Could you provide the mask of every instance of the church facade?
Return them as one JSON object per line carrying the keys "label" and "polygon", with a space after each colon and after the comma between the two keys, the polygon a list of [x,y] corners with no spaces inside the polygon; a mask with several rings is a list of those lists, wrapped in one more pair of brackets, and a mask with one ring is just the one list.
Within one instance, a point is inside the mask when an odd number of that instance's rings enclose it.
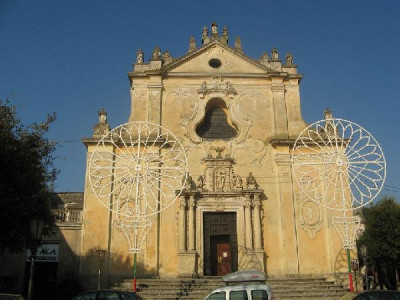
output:
{"label": "church facade", "polygon": [[[308,275],[331,275],[346,271],[340,237],[328,221],[329,212],[303,195],[293,180],[290,159],[290,152],[299,133],[307,126],[301,115],[299,84],[302,77],[293,61],[293,54],[287,53],[282,61],[276,48],[259,59],[252,59],[243,52],[240,37],[230,46],[227,27],[220,31],[214,21],[209,29],[204,27],[201,42],[198,46],[194,37],[190,38],[188,53],[176,59],[156,46],[149,60],[145,63],[143,50],[139,50],[132,71],[128,73],[131,98],[131,110],[128,122],[145,122],[159,125],[173,133],[185,148],[188,164],[188,177],[182,191],[177,191],[177,200],[159,214],[149,217],[152,225],[143,241],[142,251],[138,256],[138,276],[155,277],[187,277],[220,276],[237,270],[256,269],[266,272],[267,276]],[[96,260],[91,258],[97,249],[105,249],[107,254],[104,267],[111,278],[132,277],[132,257],[126,237],[115,225],[117,216],[98,201],[87,171],[84,196],[82,234],[79,252],[81,257],[79,269],[80,276],[89,278],[94,275]],[[93,137],[83,139],[88,151],[87,166],[91,164],[92,154],[101,138],[110,131],[105,112],[101,110],[99,122],[95,127]],[[119,150],[109,146],[111,156]]]}

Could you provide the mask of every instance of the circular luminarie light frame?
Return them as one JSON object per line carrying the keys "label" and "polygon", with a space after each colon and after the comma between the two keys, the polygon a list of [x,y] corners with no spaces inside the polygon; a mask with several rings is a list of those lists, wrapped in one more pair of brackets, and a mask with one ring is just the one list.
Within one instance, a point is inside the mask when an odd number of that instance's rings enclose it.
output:
{"label": "circular luminarie light frame", "polygon": [[176,199],[184,188],[187,174],[187,159],[185,150],[181,143],[173,133],[159,125],[145,122],[133,122],[121,125],[113,129],[98,142],[91,155],[88,170],[88,176],[93,192],[101,203],[110,210],[120,215],[127,217],[144,218],[158,213],[168,208]]}
{"label": "circular luminarie light frame", "polygon": [[300,133],[292,150],[291,160],[293,175],[302,192],[315,202],[330,209],[341,211],[346,211],[359,208],[373,201],[382,189],[386,175],[386,161],[381,147],[372,135],[366,130],[353,122],[341,119],[332,118],[319,121],[310,125]]}

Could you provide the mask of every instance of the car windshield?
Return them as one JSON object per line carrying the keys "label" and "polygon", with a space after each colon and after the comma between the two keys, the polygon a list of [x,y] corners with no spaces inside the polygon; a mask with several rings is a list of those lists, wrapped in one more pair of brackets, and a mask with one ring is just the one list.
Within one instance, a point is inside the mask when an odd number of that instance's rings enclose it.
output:
{"label": "car windshield", "polygon": [[214,293],[209,296],[206,300],[223,300],[227,299],[225,297],[225,292],[216,292],[218,293]]}
{"label": "car windshield", "polygon": [[117,292],[106,291],[102,292],[103,291],[99,292],[99,296],[98,299],[101,300],[119,300],[119,298]]}
{"label": "car windshield", "polygon": [[141,300],[143,299],[139,296],[132,292],[122,292],[124,293],[120,293],[120,295],[122,300]]}
{"label": "car windshield", "polygon": [[0,300],[23,300],[25,299],[21,296],[17,295],[0,295]]}

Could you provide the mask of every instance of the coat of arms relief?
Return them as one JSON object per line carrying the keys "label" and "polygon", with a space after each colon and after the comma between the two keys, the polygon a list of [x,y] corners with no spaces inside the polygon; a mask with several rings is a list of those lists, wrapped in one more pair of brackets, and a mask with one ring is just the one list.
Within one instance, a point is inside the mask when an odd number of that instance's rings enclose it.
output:
{"label": "coat of arms relief", "polygon": [[209,152],[203,160],[205,166],[204,173],[198,176],[196,181],[189,175],[186,181],[185,191],[195,191],[207,193],[219,193],[226,192],[235,193],[243,191],[259,191],[259,186],[251,171],[245,178],[235,172],[233,166],[235,162],[230,156],[229,154],[223,155],[225,147],[211,147]]}

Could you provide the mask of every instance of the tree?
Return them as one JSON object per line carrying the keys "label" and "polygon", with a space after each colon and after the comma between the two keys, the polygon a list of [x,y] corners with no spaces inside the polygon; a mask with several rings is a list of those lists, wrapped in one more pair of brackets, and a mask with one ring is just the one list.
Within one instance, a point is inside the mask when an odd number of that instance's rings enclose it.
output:
{"label": "tree", "polygon": [[400,262],[400,204],[392,197],[383,197],[379,202],[363,210],[365,229],[359,241],[359,245],[363,245],[367,246],[368,252],[368,257],[374,264],[377,269],[385,268],[393,274],[396,265]]}
{"label": "tree", "polygon": [[8,250],[14,252],[21,250],[29,237],[29,220],[34,217],[44,219],[48,229],[54,224],[49,203],[53,184],[58,173],[53,164],[55,158],[52,154],[56,148],[56,142],[50,140],[45,136],[49,129],[51,124],[56,118],[55,114],[49,115],[43,123],[34,123],[28,126],[23,125],[17,113],[16,107],[8,99],[4,101],[0,100],[0,226],[1,230],[0,239],[0,251]]}

